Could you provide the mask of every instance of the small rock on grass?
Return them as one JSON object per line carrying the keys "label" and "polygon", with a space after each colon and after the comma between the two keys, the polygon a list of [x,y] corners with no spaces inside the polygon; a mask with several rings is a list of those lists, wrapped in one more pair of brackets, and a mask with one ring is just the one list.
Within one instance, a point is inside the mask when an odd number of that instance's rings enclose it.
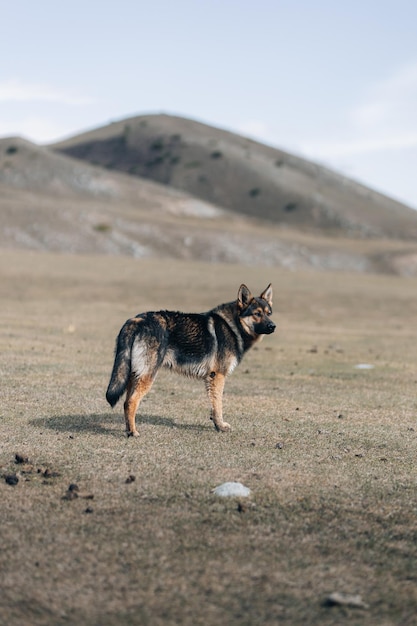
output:
{"label": "small rock on grass", "polygon": [[72,500],[78,498],[78,493],[79,489],[78,485],[74,484],[70,484],[67,491],[62,498],[63,499],[68,500]]}
{"label": "small rock on grass", "polygon": [[71,483],[73,484],[70,484],[67,491],[62,497],[63,500],[68,500],[70,501],[79,498],[90,500],[94,499],[94,495],[92,494],[86,494],[80,493],[79,488],[77,484]]}
{"label": "small rock on grass", "polygon": [[10,485],[11,486],[15,486],[18,484],[19,480],[19,479],[16,474],[6,474],[4,477],[6,484]]}
{"label": "small rock on grass", "polygon": [[220,485],[213,490],[214,495],[222,497],[248,497],[251,492],[249,488],[245,487],[242,483],[238,482],[227,482]]}
{"label": "small rock on grass", "polygon": [[370,607],[364,602],[359,594],[351,594],[340,592],[334,592],[325,598],[324,605],[329,607],[336,606],[345,606],[353,608],[367,609]]}
{"label": "small rock on grass", "polygon": [[28,464],[29,462],[29,460],[27,456],[22,455],[18,453],[16,453],[15,456],[15,464]]}

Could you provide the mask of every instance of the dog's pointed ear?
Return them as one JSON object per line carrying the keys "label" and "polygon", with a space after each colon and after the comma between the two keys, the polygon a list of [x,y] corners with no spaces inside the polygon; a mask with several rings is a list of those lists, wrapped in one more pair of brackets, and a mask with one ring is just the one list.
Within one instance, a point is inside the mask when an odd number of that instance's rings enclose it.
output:
{"label": "dog's pointed ear", "polygon": [[273,295],[271,283],[268,286],[260,296],[260,298],[265,300],[269,305],[271,308],[272,306],[272,299]]}
{"label": "dog's pointed ear", "polygon": [[248,307],[253,297],[250,291],[246,285],[242,284],[239,289],[238,294],[238,306],[242,309],[244,309]]}

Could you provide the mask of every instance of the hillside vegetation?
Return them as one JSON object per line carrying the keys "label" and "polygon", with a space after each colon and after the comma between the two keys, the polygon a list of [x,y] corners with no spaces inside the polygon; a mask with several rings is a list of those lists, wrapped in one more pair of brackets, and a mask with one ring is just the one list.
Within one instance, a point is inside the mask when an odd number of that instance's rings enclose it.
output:
{"label": "hillside vegetation", "polygon": [[328,233],[349,236],[417,239],[417,212],[383,195],[314,163],[238,135],[187,119],[166,115],[148,115],[123,120],[68,139],[53,146],[59,152],[108,168],[147,178],[184,191],[237,213],[299,228],[315,228]]}
{"label": "hillside vegetation", "polygon": [[[125,255],[141,258],[165,258],[275,266],[294,269],[369,271],[409,275],[417,274],[417,213],[374,192],[315,165],[240,137],[190,121],[166,116],[151,116],[113,124],[61,144],[60,149],[71,153],[86,149],[93,164],[15,137],[0,139],[0,247],[79,253]],[[284,188],[303,192],[303,201],[284,210],[279,209]],[[316,209],[313,190],[320,187],[326,195],[329,210]],[[202,176],[207,178],[208,197],[203,197],[194,186]],[[268,177],[271,186],[268,203],[265,185],[251,176]],[[147,150],[148,159],[142,173],[149,178],[125,173],[141,170]],[[250,192],[240,195],[250,182]],[[159,182],[149,179],[150,175],[161,178]],[[149,159],[151,153],[155,156],[151,165]]]}

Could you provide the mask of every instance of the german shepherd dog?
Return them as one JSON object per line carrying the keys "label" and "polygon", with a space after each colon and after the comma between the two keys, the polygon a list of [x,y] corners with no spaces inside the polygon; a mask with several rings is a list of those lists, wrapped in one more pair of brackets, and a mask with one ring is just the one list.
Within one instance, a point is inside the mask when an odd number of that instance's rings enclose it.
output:
{"label": "german shepherd dog", "polygon": [[163,366],[187,376],[204,380],[211,407],[211,418],[217,431],[227,431],[231,426],[223,420],[222,401],[225,379],[241,361],[244,353],[265,335],[273,333],[276,326],[269,317],[272,313],[272,288],[270,284],[258,297],[254,297],[244,283],[239,288],[237,300],[220,305],[205,313],[187,313],[168,311],[144,312],[126,321],[117,337],[114,365],[106,395],[109,403],[113,408],[126,390],[124,409],[127,436],[138,436],[135,419],[139,403],[150,389],[159,369]]}

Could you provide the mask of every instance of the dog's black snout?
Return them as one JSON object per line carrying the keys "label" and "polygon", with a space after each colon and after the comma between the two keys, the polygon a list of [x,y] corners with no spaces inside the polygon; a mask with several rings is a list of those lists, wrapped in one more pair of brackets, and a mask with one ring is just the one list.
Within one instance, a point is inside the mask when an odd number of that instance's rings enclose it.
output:
{"label": "dog's black snout", "polygon": [[267,328],[269,333],[270,333],[274,332],[276,328],[276,324],[274,322],[270,321],[268,324]]}

